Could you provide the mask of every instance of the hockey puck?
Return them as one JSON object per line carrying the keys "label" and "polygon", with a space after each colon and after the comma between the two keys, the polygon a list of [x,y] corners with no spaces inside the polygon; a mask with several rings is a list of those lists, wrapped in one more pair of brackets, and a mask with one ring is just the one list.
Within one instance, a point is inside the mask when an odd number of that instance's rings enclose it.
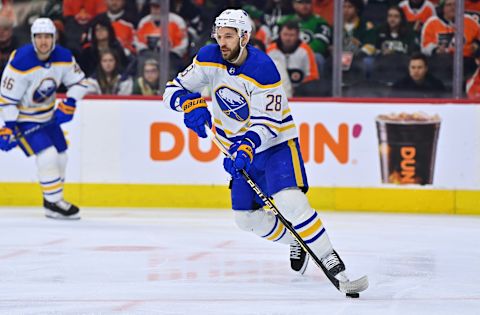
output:
{"label": "hockey puck", "polygon": [[346,296],[350,298],[359,298],[360,294],[359,296],[359,293],[346,293]]}

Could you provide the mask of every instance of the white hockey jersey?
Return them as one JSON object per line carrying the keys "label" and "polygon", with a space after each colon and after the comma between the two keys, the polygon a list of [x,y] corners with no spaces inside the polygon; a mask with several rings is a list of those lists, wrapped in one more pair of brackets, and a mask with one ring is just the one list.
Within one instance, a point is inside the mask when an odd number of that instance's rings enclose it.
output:
{"label": "white hockey jersey", "polygon": [[255,149],[257,153],[288,140],[298,137],[296,126],[293,120],[285,93],[282,86],[279,74],[272,60],[263,52],[247,44],[248,57],[241,66],[235,66],[223,59],[218,44],[212,44],[202,48],[194,59],[193,63],[189,66],[172,81],[168,82],[164,95],[164,104],[177,111],[182,111],[178,97],[186,93],[202,91],[207,85],[212,93],[212,112],[215,126],[218,137],[227,147],[240,140],[247,131],[252,130],[261,136],[261,146]]}
{"label": "white hockey jersey", "polygon": [[0,117],[5,121],[32,122],[42,123],[51,120],[55,108],[56,92],[62,82],[68,88],[67,97],[71,97],[77,100],[82,99],[88,89],[84,80],[85,76],[69,50],[57,45],[51,54],[48,60],[44,61],[39,60],[32,44],[24,46],[13,52],[3,73],[0,88]]}

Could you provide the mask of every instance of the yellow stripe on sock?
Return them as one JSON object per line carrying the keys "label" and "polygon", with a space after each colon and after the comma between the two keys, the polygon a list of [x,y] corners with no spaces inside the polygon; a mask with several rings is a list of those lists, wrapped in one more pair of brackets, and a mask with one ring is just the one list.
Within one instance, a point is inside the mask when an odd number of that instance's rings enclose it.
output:
{"label": "yellow stripe on sock", "polygon": [[303,238],[301,239],[306,238],[310,236],[316,232],[319,231],[322,225],[321,221],[318,218],[313,225],[307,229],[299,233],[298,234]]}
{"label": "yellow stripe on sock", "polygon": [[45,192],[49,192],[54,191],[58,189],[63,187],[63,182],[59,182],[59,183],[55,185],[50,187],[46,187],[42,185],[42,191]]}
{"label": "yellow stripe on sock", "polygon": [[279,226],[277,228],[275,233],[271,236],[266,239],[273,241],[275,239],[283,232],[284,226],[281,222],[279,222]]}

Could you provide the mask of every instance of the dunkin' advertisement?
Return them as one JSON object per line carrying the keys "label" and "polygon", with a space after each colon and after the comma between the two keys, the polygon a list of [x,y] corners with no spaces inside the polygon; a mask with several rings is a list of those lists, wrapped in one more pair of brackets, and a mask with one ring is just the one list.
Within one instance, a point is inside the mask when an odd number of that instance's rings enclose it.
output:
{"label": "dunkin' advertisement", "polygon": [[381,178],[383,183],[403,184],[421,184],[419,185],[433,184],[437,143],[440,129],[441,120],[438,115],[430,116],[424,113],[420,112],[411,114],[406,113],[383,115],[377,116],[376,121],[377,135],[379,143],[379,148],[381,172]]}
{"label": "dunkin' advertisement", "polygon": [[[473,104],[402,104],[382,103],[291,101],[290,106],[297,128],[310,187],[386,187],[408,189],[453,189],[480,190],[480,106]],[[200,139],[183,125],[183,115],[169,110],[158,100],[103,100],[83,100],[73,122],[64,125],[69,144],[67,182],[88,183],[187,185],[228,185],[228,176],[222,166],[222,155],[208,139]],[[20,150],[16,149],[8,153],[0,152],[0,182],[36,182],[35,160],[24,157]]]}

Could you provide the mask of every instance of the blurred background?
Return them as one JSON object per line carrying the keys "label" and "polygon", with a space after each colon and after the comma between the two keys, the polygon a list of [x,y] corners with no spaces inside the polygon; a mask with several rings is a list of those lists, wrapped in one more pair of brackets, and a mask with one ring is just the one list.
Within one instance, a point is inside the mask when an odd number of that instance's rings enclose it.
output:
{"label": "blurred background", "polygon": [[11,52],[23,44],[30,42],[30,27],[36,17],[49,17],[54,21],[58,31],[58,43],[72,50],[78,62],[91,82],[90,94],[123,95],[162,95],[164,83],[188,65],[201,47],[212,42],[211,31],[215,17],[225,8],[242,8],[250,14],[254,28],[250,43],[267,52],[275,62],[281,74],[288,97],[367,97],[480,99],[480,81],[478,67],[480,60],[480,0],[346,0],[342,1],[324,0],[249,0],[239,1],[181,0],[0,0],[0,68],[2,72]]}

